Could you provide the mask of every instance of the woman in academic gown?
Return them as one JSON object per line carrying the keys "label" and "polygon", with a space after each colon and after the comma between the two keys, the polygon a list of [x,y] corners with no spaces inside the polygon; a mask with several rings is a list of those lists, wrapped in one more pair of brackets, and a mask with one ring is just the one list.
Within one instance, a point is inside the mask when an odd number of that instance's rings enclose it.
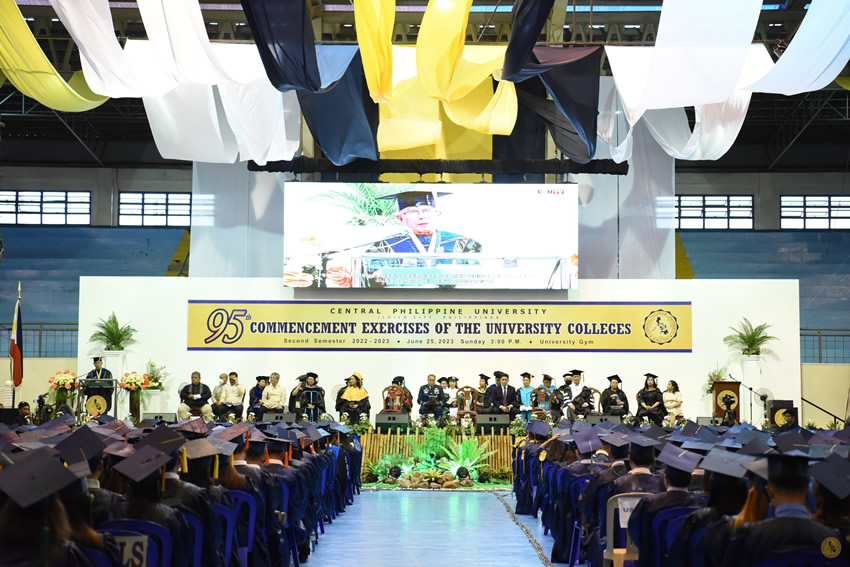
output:
{"label": "woman in academic gown", "polygon": [[318,376],[314,373],[310,372],[306,374],[306,385],[302,390],[300,396],[300,406],[304,416],[311,422],[318,422],[320,417],[325,411],[324,390],[317,385]]}
{"label": "woman in academic gown", "polygon": [[640,423],[644,417],[648,418],[654,424],[660,426],[666,412],[663,401],[663,394],[657,387],[656,382],[657,376],[647,372],[644,388],[638,394],[638,409],[636,415],[637,422]]}
{"label": "woman in academic gown", "polygon": [[362,386],[362,377],[358,372],[354,372],[348,380],[348,385],[340,390],[337,396],[335,408],[341,415],[346,414],[349,419],[349,424],[354,425],[358,424],[362,415],[368,416],[370,409],[370,404],[367,391]]}
{"label": "woman in academic gown", "polygon": [[629,406],[627,396],[620,388],[621,381],[618,375],[613,375],[608,377],[609,383],[609,387],[602,392],[600,402],[602,414],[611,416],[620,417],[629,414]]}

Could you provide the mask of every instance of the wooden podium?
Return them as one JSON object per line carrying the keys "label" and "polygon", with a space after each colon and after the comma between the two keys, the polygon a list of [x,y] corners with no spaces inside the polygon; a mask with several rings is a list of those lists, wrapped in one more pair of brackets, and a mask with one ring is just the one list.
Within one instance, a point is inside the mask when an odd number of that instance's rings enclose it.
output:
{"label": "wooden podium", "polygon": [[731,407],[735,414],[736,421],[740,423],[740,400],[739,396],[741,383],[737,381],[715,381],[713,384],[713,417],[723,418],[726,412],[726,406],[723,400],[726,396],[731,396]]}

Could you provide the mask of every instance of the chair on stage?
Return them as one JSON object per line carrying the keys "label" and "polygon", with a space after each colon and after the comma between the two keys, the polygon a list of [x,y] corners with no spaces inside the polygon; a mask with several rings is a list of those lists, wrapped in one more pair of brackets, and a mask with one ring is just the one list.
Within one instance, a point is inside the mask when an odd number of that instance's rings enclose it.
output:
{"label": "chair on stage", "polygon": [[470,416],[473,421],[473,426],[477,425],[477,405],[479,394],[477,390],[468,386],[466,386],[459,389],[456,395],[457,409],[458,407],[457,416],[458,420],[466,416]]}
{"label": "chair on stage", "polygon": [[532,390],[531,395],[532,415],[537,419],[545,419],[548,410],[544,409],[551,396],[551,392],[547,389],[541,386]]}
{"label": "chair on stage", "polygon": [[382,398],[384,401],[384,405],[381,413],[388,413],[392,414],[399,413],[406,413],[404,406],[405,389],[396,385],[392,385],[383,389]]}
{"label": "chair on stage", "polygon": [[213,504],[213,508],[216,516],[219,521],[224,521],[224,553],[225,565],[229,567],[235,537],[237,518],[237,514],[235,508],[230,508],[221,504]]}
{"label": "chair on stage", "polygon": [[237,490],[230,490],[229,493],[233,501],[233,509],[238,519],[243,513],[247,513],[248,519],[247,542],[247,546],[241,546],[237,544],[237,554],[241,567],[248,567],[248,556],[253,550],[254,539],[255,539],[257,503],[253,496],[246,492]]}
{"label": "chair on stage", "polygon": [[[604,567],[612,566],[617,567],[623,567],[626,561],[636,561],[639,557],[639,551],[631,540],[627,529],[621,527],[619,521],[619,508],[621,501],[631,499],[640,499],[648,495],[646,493],[625,493],[612,496],[606,502],[606,546],[603,556],[603,563]],[[625,547],[617,547],[621,544]]]}
{"label": "chair on stage", "polygon": [[662,510],[656,513],[652,518],[651,524],[652,528],[652,550],[642,550],[643,553],[651,552],[654,566],[661,567],[665,564],[667,555],[674,539],[676,531],[681,524],[688,515],[699,507],[675,507]]}
{"label": "chair on stage", "polygon": [[153,564],[163,567],[170,567],[171,563],[173,544],[171,533],[164,527],[151,521],[124,519],[107,521],[98,526],[98,531],[110,533],[115,537],[144,535],[148,537],[148,559],[157,558]]}

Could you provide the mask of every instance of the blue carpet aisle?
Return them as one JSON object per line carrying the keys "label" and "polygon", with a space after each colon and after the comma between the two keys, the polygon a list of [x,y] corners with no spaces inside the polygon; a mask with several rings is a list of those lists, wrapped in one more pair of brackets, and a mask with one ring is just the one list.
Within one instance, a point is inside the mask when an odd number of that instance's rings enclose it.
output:
{"label": "blue carpet aisle", "polygon": [[[363,491],[355,503],[336,519],[329,535],[321,538],[315,552],[311,554],[307,566],[343,565],[355,557],[357,563],[374,567],[434,565],[435,563],[452,565],[455,560],[469,565],[508,564],[529,566],[542,564],[534,547],[495,494],[478,492]],[[506,500],[513,506],[513,499],[507,496]]]}

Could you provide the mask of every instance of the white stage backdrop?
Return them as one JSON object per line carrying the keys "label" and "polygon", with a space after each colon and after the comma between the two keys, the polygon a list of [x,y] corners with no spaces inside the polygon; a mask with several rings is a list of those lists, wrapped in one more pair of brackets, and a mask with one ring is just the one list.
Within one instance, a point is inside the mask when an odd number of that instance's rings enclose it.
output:
{"label": "white stage backdrop", "polygon": [[[148,358],[168,368],[167,391],[152,398],[150,411],[176,411],[178,386],[188,382],[191,371],[200,370],[204,382],[212,387],[221,372],[237,371],[244,386],[254,386],[254,377],[278,371],[288,389],[295,386],[295,376],[315,370],[327,394],[326,402],[332,407],[334,393],[354,370],[362,373],[374,407],[380,405],[380,393],[395,375],[404,375],[414,396],[428,373],[459,376],[461,385],[477,386],[479,372],[492,376],[495,369],[509,373],[512,385],[521,385],[519,374],[525,371],[535,374],[535,386],[544,372],[557,377],[557,385],[562,383],[561,375],[573,368],[585,369],[588,385],[601,390],[607,385],[606,376],[617,373],[624,379],[624,389],[632,398],[642,385],[644,372],[653,372],[665,380],[676,379],[684,395],[684,413],[691,418],[710,414],[711,399],[702,393],[707,374],[717,363],[729,365],[729,372],[737,379],[743,377],[739,359],[731,354],[721,340],[743,315],[755,323],[767,322],[779,340],[772,345],[773,354],[764,358],[761,375],[754,380],[753,388],[768,386],[778,399],[790,399],[800,406],[799,290],[797,280],[581,280],[579,291],[570,292],[570,302],[692,302],[692,351],[685,353],[663,352],[619,353],[595,352],[485,352],[193,351],[187,350],[188,300],[285,300],[433,302],[560,302],[565,295],[539,292],[505,293],[409,291],[389,298],[364,291],[323,294],[283,287],[278,278],[132,278],[82,277],[80,289],[80,337],[89,337],[96,321],[114,311],[122,324],[131,323],[138,331],[138,342],[127,351],[123,370],[143,371]],[[97,348],[81,339],[78,349],[80,374],[90,370],[90,358]],[[742,417],[748,418],[748,394],[741,393]],[[126,413],[126,400],[120,410]]]}

